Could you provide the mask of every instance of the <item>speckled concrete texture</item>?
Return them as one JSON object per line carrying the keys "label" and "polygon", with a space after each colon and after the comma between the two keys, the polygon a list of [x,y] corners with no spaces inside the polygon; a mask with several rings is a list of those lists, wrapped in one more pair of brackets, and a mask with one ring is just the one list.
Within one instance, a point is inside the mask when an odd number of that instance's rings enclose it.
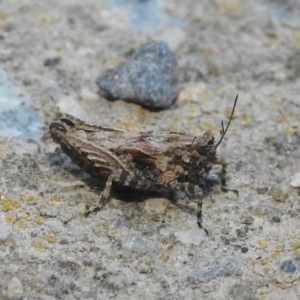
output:
{"label": "speckled concrete texture", "polygon": [[[64,1],[2,0],[0,4],[0,169],[0,299],[246,299],[300,299],[300,205],[299,201],[300,143],[300,5],[295,1],[248,0],[164,1],[90,1],[68,0]],[[196,203],[181,202],[176,206],[167,199],[115,194],[104,209],[85,218],[85,204],[95,205],[101,191],[94,187],[93,180],[70,161],[50,137],[48,127],[59,112],[67,112],[87,121],[115,126],[134,131],[163,130],[181,131],[199,135],[210,128],[218,139],[222,120],[227,121],[237,93],[239,98],[234,118],[227,135],[217,152],[228,161],[228,186],[239,191],[238,198],[232,193],[222,193],[217,184],[203,203],[204,224],[210,233],[209,238],[196,226]],[[142,45],[153,40],[162,40],[169,44],[178,61],[180,94],[174,105],[164,111],[153,112],[123,101],[110,102],[97,95],[96,78],[106,70],[115,66]],[[211,176],[218,178],[221,169],[215,167]]]}

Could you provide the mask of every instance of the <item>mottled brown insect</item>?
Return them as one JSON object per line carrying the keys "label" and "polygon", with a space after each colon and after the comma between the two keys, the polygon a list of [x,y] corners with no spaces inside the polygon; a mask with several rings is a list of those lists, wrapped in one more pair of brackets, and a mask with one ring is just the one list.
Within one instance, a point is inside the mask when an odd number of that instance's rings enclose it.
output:
{"label": "mottled brown insect", "polygon": [[197,223],[201,229],[201,224],[203,189],[208,174],[214,164],[222,165],[221,182],[221,189],[226,192],[226,162],[217,158],[216,151],[224,137],[232,120],[238,96],[236,97],[229,121],[225,129],[222,121],[221,138],[215,145],[212,131],[207,131],[201,136],[197,137],[183,133],[162,131],[132,132],[106,126],[98,126],[90,125],[71,116],[62,117],[50,124],[50,132],[54,141],[60,144],[63,151],[79,166],[92,176],[106,181],[105,187],[100,197],[99,206],[103,206],[109,197],[112,186],[123,186],[136,190],[151,192],[169,192],[184,191],[190,199],[198,201]]}

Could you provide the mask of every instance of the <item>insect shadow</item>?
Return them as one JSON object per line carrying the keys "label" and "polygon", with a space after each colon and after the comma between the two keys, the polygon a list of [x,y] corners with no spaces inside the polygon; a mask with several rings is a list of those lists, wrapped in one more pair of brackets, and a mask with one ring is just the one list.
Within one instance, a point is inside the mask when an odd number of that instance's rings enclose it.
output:
{"label": "insect shadow", "polygon": [[[173,189],[167,189],[163,191],[151,191],[153,192],[132,189],[128,187],[118,185],[113,183],[113,185],[110,196],[107,202],[108,204],[111,199],[117,199],[129,203],[142,203],[151,198],[161,198],[161,197],[169,199],[173,205],[182,211],[194,217],[197,215],[197,211],[188,205],[189,201],[183,192],[174,191]],[[60,171],[63,170],[73,176],[77,180],[87,187],[95,194],[99,197],[105,186],[106,181],[89,175],[80,168],[69,159],[60,148],[56,148],[55,152],[50,154],[48,158],[50,165],[55,168],[57,167]],[[206,178],[201,187],[205,196],[208,195],[215,185],[219,184],[218,180],[214,179]],[[96,207],[88,213],[95,213],[103,208]]]}
{"label": "insect shadow", "polygon": [[[190,201],[184,193],[170,188],[163,191],[152,191],[152,192],[140,190],[136,190],[125,186],[121,186],[113,183],[111,193],[106,203],[107,205],[111,199],[115,199],[130,203],[141,203],[151,198],[167,198],[176,207],[182,211],[194,217],[197,215],[197,209],[189,206]],[[70,174],[80,182],[87,187],[95,194],[99,197],[105,186],[106,181],[89,175],[80,168],[69,159],[60,148],[57,148],[54,153],[48,156],[51,167],[58,167],[61,172],[62,169]],[[205,197],[210,193],[214,186],[219,185],[219,181],[214,178],[206,178],[200,186]],[[87,216],[91,213],[95,213],[101,210],[105,205],[102,207],[96,207],[90,210],[90,205],[86,204],[88,213],[85,215]]]}

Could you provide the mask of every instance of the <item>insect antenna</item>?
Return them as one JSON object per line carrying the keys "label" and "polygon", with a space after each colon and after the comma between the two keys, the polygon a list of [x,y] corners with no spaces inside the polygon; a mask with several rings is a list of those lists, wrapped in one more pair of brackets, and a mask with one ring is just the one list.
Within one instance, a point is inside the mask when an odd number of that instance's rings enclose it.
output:
{"label": "insect antenna", "polygon": [[225,129],[224,128],[224,124],[222,119],[221,124],[222,129],[220,131],[221,137],[217,144],[213,147],[216,149],[221,143],[229,127],[233,117],[236,105],[238,98],[238,94],[235,99],[235,100],[232,111],[230,116],[229,121]]}

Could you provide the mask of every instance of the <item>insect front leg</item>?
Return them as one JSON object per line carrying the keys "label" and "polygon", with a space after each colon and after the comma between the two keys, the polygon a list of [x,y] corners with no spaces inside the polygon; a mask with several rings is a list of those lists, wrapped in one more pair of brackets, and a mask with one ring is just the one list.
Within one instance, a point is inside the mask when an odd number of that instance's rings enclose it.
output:
{"label": "insect front leg", "polygon": [[227,189],[226,184],[226,173],[227,165],[228,165],[226,161],[222,158],[217,158],[216,162],[214,163],[217,165],[221,165],[222,169],[221,170],[221,189],[223,192],[227,192],[230,191],[236,193],[238,196],[238,191],[233,189]]}
{"label": "insect front leg", "polygon": [[200,229],[202,229],[205,231],[206,235],[208,235],[208,231],[202,226],[202,209],[203,197],[204,199],[202,188],[197,185],[192,183],[184,182],[185,183],[179,182],[175,182],[170,185],[176,190],[179,190],[184,192],[191,200],[196,200],[197,202],[197,223]]}

